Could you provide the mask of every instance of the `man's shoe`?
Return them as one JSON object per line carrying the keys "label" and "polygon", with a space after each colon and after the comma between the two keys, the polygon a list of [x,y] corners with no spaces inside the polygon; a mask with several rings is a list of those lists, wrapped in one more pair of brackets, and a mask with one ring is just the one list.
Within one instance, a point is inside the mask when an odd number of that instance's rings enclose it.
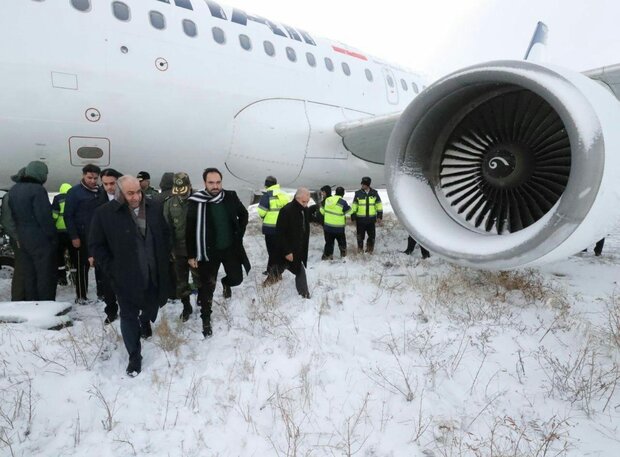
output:
{"label": "man's shoe", "polygon": [[141,338],[146,339],[150,338],[152,335],[152,330],[150,322],[147,321],[146,323],[142,323],[141,330]]}
{"label": "man's shoe", "polygon": [[211,337],[213,333],[212,330],[211,324],[212,323],[203,321],[203,330],[202,332],[205,339]]}
{"label": "man's shoe", "polygon": [[430,256],[430,254],[425,254],[427,255],[422,255],[422,259],[428,259]]}
{"label": "man's shoe", "polygon": [[127,375],[131,377],[136,377],[141,371],[141,363],[142,357],[140,356],[137,358],[129,361],[126,371]]}
{"label": "man's shoe", "polygon": [[412,250],[407,249],[404,251],[401,252],[407,255],[412,255],[410,254],[414,251]]}
{"label": "man's shoe", "polygon": [[222,281],[223,291],[223,295],[225,299],[231,298],[232,294],[232,291],[230,286]]}
{"label": "man's shoe", "polygon": [[108,314],[105,320],[104,319],[104,324],[110,324],[115,321],[118,317],[118,314]]}
{"label": "man's shoe", "polygon": [[300,296],[305,299],[309,299],[311,298],[309,292],[305,292],[307,293],[300,293]]}
{"label": "man's shoe", "polygon": [[268,270],[266,270],[261,273],[264,275],[268,275]]}
{"label": "man's shoe", "polygon": [[68,285],[68,281],[67,281],[66,277],[60,277],[59,279],[58,277],[57,284],[60,286],[66,286]]}
{"label": "man's shoe", "polygon": [[595,252],[595,256],[597,256],[597,257],[602,255],[602,253],[600,252]]}
{"label": "man's shoe", "polygon": [[327,255],[322,255],[321,261],[322,260],[333,260],[333,256]]}
{"label": "man's shoe", "polygon": [[192,307],[190,306],[184,306],[184,307],[180,316],[180,318],[182,322],[186,322],[188,321],[190,316],[193,312]]}

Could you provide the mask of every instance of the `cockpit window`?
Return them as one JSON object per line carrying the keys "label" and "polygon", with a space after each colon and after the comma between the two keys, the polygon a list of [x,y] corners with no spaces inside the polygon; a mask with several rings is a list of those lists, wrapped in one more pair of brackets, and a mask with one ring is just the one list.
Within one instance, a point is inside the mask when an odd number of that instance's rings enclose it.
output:
{"label": "cockpit window", "polygon": [[215,42],[219,44],[225,44],[225,40],[226,41],[224,32],[221,28],[217,27],[213,27],[212,30],[212,34]]}
{"label": "cockpit window", "polygon": [[157,11],[150,11],[149,15],[151,24],[154,28],[161,30],[165,29],[165,18],[162,13],[161,13]]}
{"label": "cockpit window", "polygon": [[116,1],[112,3],[113,13],[116,18],[121,21],[130,21],[130,10],[128,6],[124,3],[120,1]]}
{"label": "cockpit window", "polygon": [[196,24],[192,21],[185,18],[182,22],[183,29],[185,34],[190,37],[196,37],[198,33]]}
{"label": "cockpit window", "polygon": [[193,10],[190,0],[175,0],[175,2],[176,6],[184,8],[189,10]]}
{"label": "cockpit window", "polygon": [[71,0],[71,3],[73,7],[80,11],[81,11],[85,12],[90,10],[91,8],[90,0]]}

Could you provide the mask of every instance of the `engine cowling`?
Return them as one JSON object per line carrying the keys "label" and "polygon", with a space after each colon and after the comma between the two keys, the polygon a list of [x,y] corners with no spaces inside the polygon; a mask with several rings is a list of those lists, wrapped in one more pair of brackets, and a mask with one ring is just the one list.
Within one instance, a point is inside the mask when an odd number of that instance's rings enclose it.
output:
{"label": "engine cowling", "polygon": [[386,155],[386,178],[391,203],[399,218],[414,238],[428,249],[453,262],[478,268],[508,269],[554,261],[574,254],[605,235],[616,219],[620,201],[620,150],[620,103],[609,91],[584,75],[559,68],[522,61],[497,61],[465,68],[445,77],[427,88],[403,112],[390,137]]}

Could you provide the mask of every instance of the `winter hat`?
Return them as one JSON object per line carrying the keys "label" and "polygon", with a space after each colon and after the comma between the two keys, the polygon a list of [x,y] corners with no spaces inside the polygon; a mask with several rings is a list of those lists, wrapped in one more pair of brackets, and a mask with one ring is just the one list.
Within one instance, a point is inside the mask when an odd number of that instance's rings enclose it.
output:
{"label": "winter hat", "polygon": [[174,184],[174,173],[172,172],[165,172],[162,176],[160,182],[159,187],[162,191],[166,191],[171,190]]}
{"label": "winter hat", "polygon": [[370,186],[371,184],[371,178],[366,176],[367,177],[363,177],[360,184]]}
{"label": "winter hat", "polygon": [[30,178],[39,182],[43,184],[46,182],[48,174],[48,167],[44,162],[40,161],[32,161],[27,165],[25,169],[24,176]]}

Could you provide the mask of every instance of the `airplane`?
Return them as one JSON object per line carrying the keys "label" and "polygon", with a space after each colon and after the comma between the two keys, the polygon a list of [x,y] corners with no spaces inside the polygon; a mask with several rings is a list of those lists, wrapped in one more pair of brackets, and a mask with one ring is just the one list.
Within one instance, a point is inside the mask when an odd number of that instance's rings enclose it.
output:
{"label": "airplane", "polygon": [[[275,175],[284,187],[306,186],[314,190],[327,183],[355,189],[362,176],[373,176],[373,187],[386,187],[397,216],[412,236],[428,249],[449,261],[478,268],[510,269],[552,261],[571,255],[604,235],[619,197],[612,179],[619,165],[615,150],[620,140],[612,122],[620,115],[617,84],[620,67],[607,67],[582,74],[525,59],[488,62],[459,70],[427,86],[423,76],[338,42],[317,37],[306,31],[209,0],[34,0],[6,2],[0,21],[2,85],[0,103],[0,187],[9,187],[11,174],[32,160],[44,160],[50,169],[48,190],[79,175],[82,165],[92,163],[131,174],[143,169],[155,177],[167,171],[188,171],[194,184],[200,184],[202,169],[212,165],[225,171],[226,188],[260,189],[266,175]],[[540,26],[530,46],[537,50],[544,41],[544,28]]]}

